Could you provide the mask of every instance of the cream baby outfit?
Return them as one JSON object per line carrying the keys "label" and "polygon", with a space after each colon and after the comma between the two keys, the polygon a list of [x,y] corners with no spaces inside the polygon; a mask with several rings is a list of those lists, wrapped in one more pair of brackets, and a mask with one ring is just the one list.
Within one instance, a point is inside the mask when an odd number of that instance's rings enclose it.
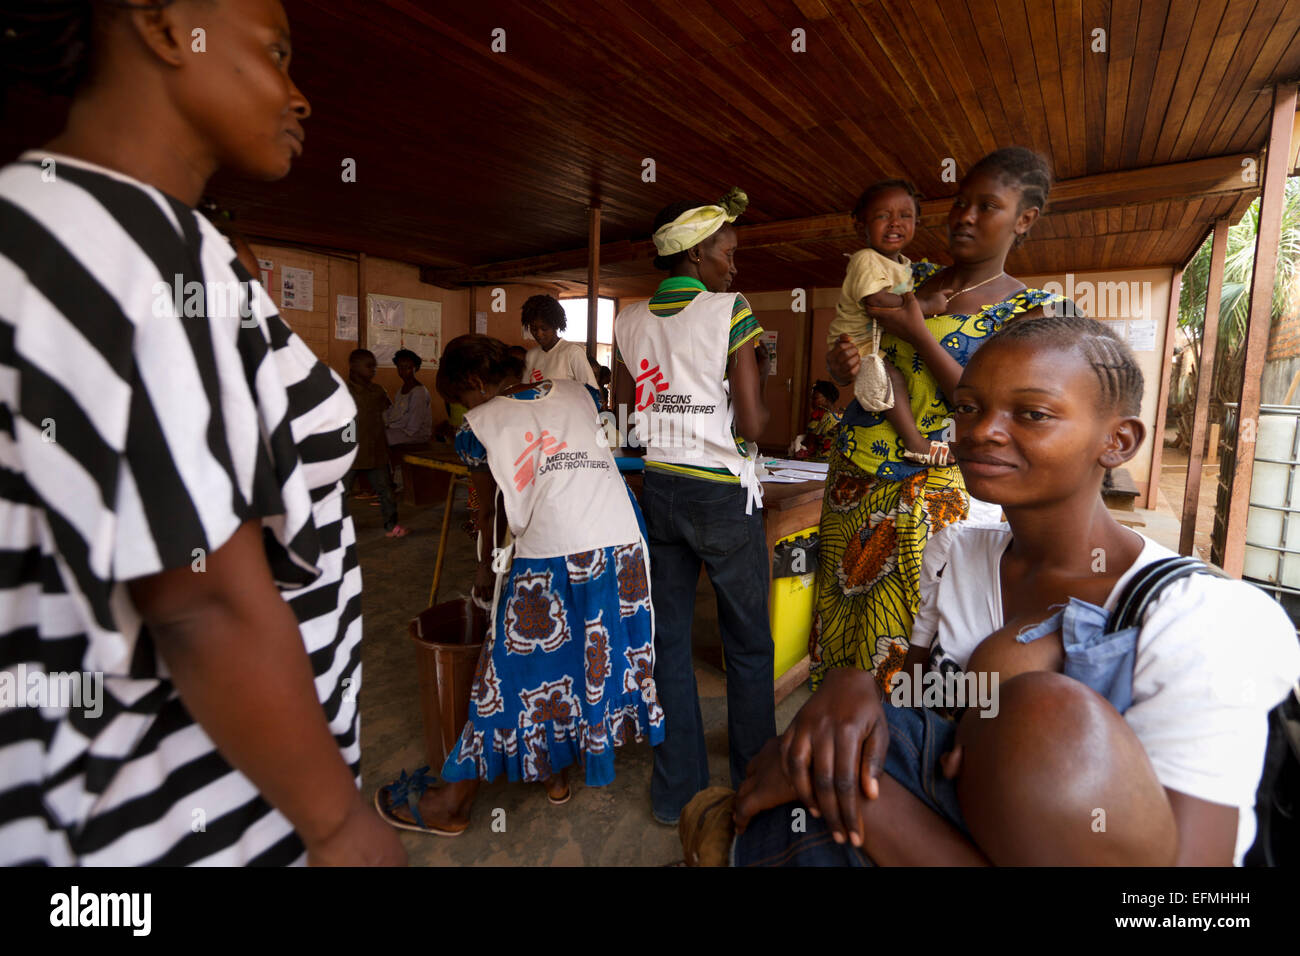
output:
{"label": "cream baby outfit", "polygon": [[854,383],[855,397],[865,411],[877,412],[894,407],[891,384],[879,352],[881,332],[878,324],[868,316],[862,305],[863,298],[884,291],[902,295],[913,289],[911,261],[900,255],[898,261],[891,260],[873,249],[865,248],[851,255],[834,317],[829,328],[827,348],[832,348],[841,334],[848,333],[860,349],[863,358]]}

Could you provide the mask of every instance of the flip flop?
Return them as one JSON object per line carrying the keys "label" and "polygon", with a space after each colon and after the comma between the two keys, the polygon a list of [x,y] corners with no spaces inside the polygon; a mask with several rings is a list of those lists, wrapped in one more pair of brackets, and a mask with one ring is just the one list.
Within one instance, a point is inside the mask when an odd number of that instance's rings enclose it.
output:
{"label": "flip flop", "polygon": [[[448,837],[458,837],[468,829],[468,825],[457,830],[435,827],[425,824],[420,813],[418,804],[425,791],[433,785],[433,779],[428,776],[429,766],[418,768],[410,777],[403,769],[395,783],[379,788],[375,793],[374,806],[380,817],[394,827],[399,829]],[[392,810],[403,803],[412,815],[414,823],[397,817]]]}

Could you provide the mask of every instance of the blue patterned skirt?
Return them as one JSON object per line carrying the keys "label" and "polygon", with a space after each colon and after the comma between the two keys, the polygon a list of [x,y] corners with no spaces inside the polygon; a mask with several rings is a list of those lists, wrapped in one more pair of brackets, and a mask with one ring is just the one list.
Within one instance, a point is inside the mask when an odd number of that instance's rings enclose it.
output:
{"label": "blue patterned skirt", "polygon": [[614,780],[613,748],[631,741],[662,742],[664,721],[653,678],[654,642],[644,545],[633,543],[554,558],[516,558],[502,590],[491,639],[483,648],[473,686],[468,722],[442,770],[443,780],[495,779],[504,771],[510,781],[539,781],[582,759],[587,786],[602,786]]}

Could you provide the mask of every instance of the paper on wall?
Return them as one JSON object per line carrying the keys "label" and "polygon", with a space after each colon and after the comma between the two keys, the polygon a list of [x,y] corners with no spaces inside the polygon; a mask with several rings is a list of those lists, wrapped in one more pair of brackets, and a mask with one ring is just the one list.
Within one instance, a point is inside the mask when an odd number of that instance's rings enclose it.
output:
{"label": "paper on wall", "polygon": [[414,333],[407,330],[402,333],[402,347],[415,352],[421,358],[422,362],[436,366],[440,357],[440,336]]}
{"label": "paper on wall", "polygon": [[407,300],[407,308],[405,314],[405,323],[402,327],[409,331],[425,335],[433,335],[441,331],[441,302],[421,300]]}
{"label": "paper on wall", "polygon": [[336,300],[336,321],[335,338],[353,341],[358,340],[358,328],[357,319],[358,299],[353,296],[337,295]]}
{"label": "paper on wall", "polygon": [[764,331],[760,336],[760,342],[767,349],[769,356],[769,375],[775,375],[777,372],[777,354],[779,331]]}
{"label": "paper on wall", "polygon": [[1128,344],[1135,351],[1154,351],[1156,346],[1156,322],[1152,320],[1131,320],[1129,324]]}
{"label": "paper on wall", "polygon": [[390,329],[372,328],[368,337],[367,347],[375,356],[377,365],[392,365],[394,353],[402,347],[402,335],[400,331]]}
{"label": "paper on wall", "polygon": [[281,269],[281,308],[310,311],[314,308],[314,274],[312,270],[300,269],[286,266]]}
{"label": "paper on wall", "polygon": [[370,328],[375,329],[398,330],[403,328],[405,320],[405,303],[401,300],[377,296],[369,296],[370,304]]}
{"label": "paper on wall", "polygon": [[1127,341],[1128,337],[1128,324],[1126,320],[1102,320],[1121,341]]}
{"label": "paper on wall", "polygon": [[475,313],[475,334],[487,334],[487,312],[480,311]]}

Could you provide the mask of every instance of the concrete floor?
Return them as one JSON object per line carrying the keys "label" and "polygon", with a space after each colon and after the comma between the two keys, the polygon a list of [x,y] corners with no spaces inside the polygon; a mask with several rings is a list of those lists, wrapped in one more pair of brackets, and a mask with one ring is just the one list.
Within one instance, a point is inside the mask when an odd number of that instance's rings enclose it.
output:
{"label": "concrete floor", "polygon": [[[617,750],[615,782],[601,789],[583,786],[581,769],[569,773],[574,798],[561,808],[550,805],[541,786],[498,781],[481,788],[469,830],[457,838],[448,838],[403,831],[401,835],[412,865],[659,866],[682,858],[676,828],[659,825],[651,817],[649,796],[652,750],[647,744],[633,744]],[[427,603],[444,506],[400,507],[400,521],[412,533],[396,541],[384,537],[378,507],[353,498],[350,503],[356,526],[363,581],[363,686],[360,694],[363,792],[367,800],[402,771],[425,765],[414,646],[408,637],[407,624]],[[722,671],[703,659],[718,642],[716,606],[710,585],[701,584],[695,612],[696,670],[714,785],[728,785],[725,685]],[[458,490],[439,599],[445,601],[467,593],[473,577],[473,546],[460,527],[465,518],[465,493]],[[802,686],[777,707],[777,728],[784,729],[810,693]]]}

